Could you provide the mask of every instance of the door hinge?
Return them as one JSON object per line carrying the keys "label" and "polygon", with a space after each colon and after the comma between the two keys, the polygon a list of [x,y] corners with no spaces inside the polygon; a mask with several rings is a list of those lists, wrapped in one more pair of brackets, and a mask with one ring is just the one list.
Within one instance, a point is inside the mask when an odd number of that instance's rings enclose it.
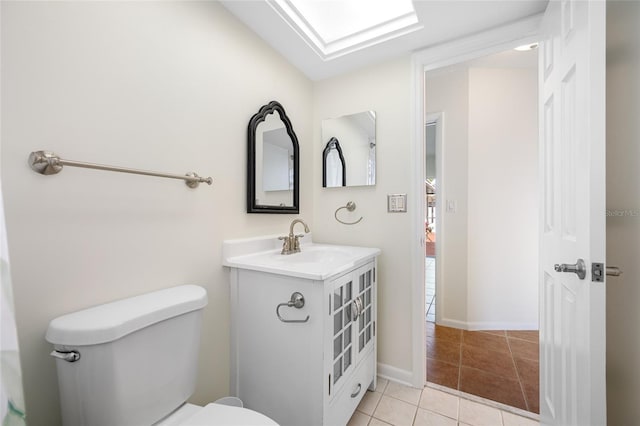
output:
{"label": "door hinge", "polygon": [[591,273],[592,277],[592,282],[603,282],[604,280],[604,263],[594,263],[596,262],[592,263]]}
{"label": "door hinge", "polygon": [[377,335],[376,334],[376,323],[374,320],[373,325],[373,336]]}
{"label": "door hinge", "polygon": [[330,397],[331,393],[331,374],[329,374],[328,379],[328,394]]}

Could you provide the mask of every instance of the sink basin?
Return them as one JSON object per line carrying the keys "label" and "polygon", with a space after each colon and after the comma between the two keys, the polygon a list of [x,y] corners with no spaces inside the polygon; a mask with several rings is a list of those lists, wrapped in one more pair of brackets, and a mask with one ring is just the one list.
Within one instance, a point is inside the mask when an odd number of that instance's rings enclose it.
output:
{"label": "sink basin", "polygon": [[223,265],[235,268],[252,270],[317,280],[323,280],[364,263],[380,253],[380,249],[361,247],[324,244],[307,243],[301,245],[301,252],[283,256],[280,248],[233,256],[225,257]]}
{"label": "sink basin", "polygon": [[348,247],[343,247],[332,245],[311,244],[304,247],[304,251],[288,255],[282,255],[278,253],[277,257],[278,261],[300,263],[331,263],[342,262],[345,258],[350,258],[357,254],[357,250],[352,250]]}

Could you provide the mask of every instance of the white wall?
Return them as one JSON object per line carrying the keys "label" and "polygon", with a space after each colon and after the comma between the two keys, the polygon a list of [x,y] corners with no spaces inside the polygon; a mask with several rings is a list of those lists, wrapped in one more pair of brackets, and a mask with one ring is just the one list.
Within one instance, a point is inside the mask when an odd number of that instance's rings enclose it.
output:
{"label": "white wall", "polygon": [[640,416],[640,405],[637,400],[640,393],[640,333],[638,329],[640,322],[640,250],[640,80],[640,2],[608,1],[607,6],[607,117],[607,208],[611,214],[607,219],[607,266],[620,266],[623,271],[622,277],[607,277],[607,403],[608,423],[612,425],[636,424]]}
{"label": "white wall", "polygon": [[[393,367],[397,377],[409,380],[412,369],[411,314],[411,301],[412,289],[410,255],[412,238],[410,216],[406,213],[387,213],[387,193],[408,193],[411,185],[410,163],[410,106],[411,62],[408,56],[337,77],[318,82],[314,86],[314,154],[313,166],[314,240],[342,244],[378,247],[383,251],[379,259],[378,324],[378,363]],[[326,141],[322,142],[320,124],[323,119],[361,112],[370,110],[376,111],[376,145],[377,170],[376,185],[368,187],[322,188],[322,152]],[[354,201],[358,208],[352,213],[340,211],[342,221],[353,221],[365,217],[358,225],[349,226],[338,223],[334,218],[334,213],[337,208],[344,205],[349,201]]]}
{"label": "white wall", "polygon": [[[437,202],[455,201],[457,207],[455,212],[444,212],[444,218],[437,220],[437,238],[441,241],[439,253],[442,271],[439,276],[443,278],[437,287],[438,301],[436,312],[438,320],[450,325],[465,327],[467,319],[467,245],[468,235],[467,231],[468,165],[468,131],[469,87],[468,70],[460,69],[451,72],[442,72],[428,73],[425,79],[425,110],[427,114],[443,112],[443,136],[444,144],[441,154],[444,160],[441,171],[442,177],[441,182],[437,182],[440,194]],[[441,196],[446,192],[446,200]]]}
{"label": "white wall", "polygon": [[[221,265],[221,242],[226,239],[285,232],[293,215],[246,215],[246,128],[250,117],[269,101],[278,100],[285,107],[300,141],[301,164],[309,165],[318,160],[310,144],[320,128],[311,126],[312,85],[309,81],[215,2],[2,2],[2,178],[29,425],[56,425],[60,422],[55,365],[44,337],[48,322],[56,316],[103,302],[185,283],[200,284],[208,290],[209,304],[205,311],[197,390],[193,402],[204,403],[227,394],[229,378],[229,313],[228,274]],[[214,185],[189,190],[181,181],[70,168],[55,176],[39,176],[27,167],[28,152],[39,149],[53,150],[65,158],[178,173],[193,171],[215,178]],[[301,216],[313,226],[313,190],[301,193]],[[301,188],[319,185],[311,167],[301,167]],[[388,90],[402,92],[404,82]]]}
{"label": "white wall", "polygon": [[537,154],[538,150],[537,105],[537,69],[474,68],[469,69],[468,185],[468,219],[467,322],[471,329],[538,329],[538,201]]}
{"label": "white wall", "polygon": [[[442,324],[471,329],[538,329],[537,280],[537,80],[535,69],[467,68],[461,65],[427,73],[425,85],[427,113],[443,112],[443,149],[442,182],[438,182],[439,192],[438,202],[445,206],[443,220],[438,223],[442,230],[438,237],[441,242],[441,280],[437,288],[439,303],[438,319]],[[455,202],[456,212],[446,210],[447,202]]]}

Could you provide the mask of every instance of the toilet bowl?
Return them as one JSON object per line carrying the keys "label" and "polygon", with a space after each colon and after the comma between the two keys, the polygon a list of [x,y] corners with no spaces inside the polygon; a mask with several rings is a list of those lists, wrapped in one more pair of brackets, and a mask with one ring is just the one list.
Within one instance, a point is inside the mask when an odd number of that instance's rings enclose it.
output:
{"label": "toilet bowl", "polygon": [[62,316],[51,321],[45,338],[55,346],[51,355],[56,358],[62,417],[64,426],[129,426],[152,425],[156,426],[277,425],[272,419],[249,409],[213,403],[200,407],[185,403],[195,390],[202,315],[202,310],[207,304],[207,292],[200,286],[184,285],[97,306]]}

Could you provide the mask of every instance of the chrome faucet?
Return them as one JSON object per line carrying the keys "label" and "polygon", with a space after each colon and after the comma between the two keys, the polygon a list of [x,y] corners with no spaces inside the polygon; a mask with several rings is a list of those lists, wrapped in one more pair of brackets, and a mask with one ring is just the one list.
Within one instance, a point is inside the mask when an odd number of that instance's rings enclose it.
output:
{"label": "chrome faucet", "polygon": [[290,231],[288,236],[282,236],[277,239],[283,240],[283,245],[282,249],[281,254],[286,255],[300,252],[300,245],[299,238],[304,237],[304,234],[300,234],[294,235],[294,227],[297,223],[301,223],[304,227],[304,232],[309,233],[310,231],[308,226],[303,220],[299,219],[294,219],[290,225]]}

